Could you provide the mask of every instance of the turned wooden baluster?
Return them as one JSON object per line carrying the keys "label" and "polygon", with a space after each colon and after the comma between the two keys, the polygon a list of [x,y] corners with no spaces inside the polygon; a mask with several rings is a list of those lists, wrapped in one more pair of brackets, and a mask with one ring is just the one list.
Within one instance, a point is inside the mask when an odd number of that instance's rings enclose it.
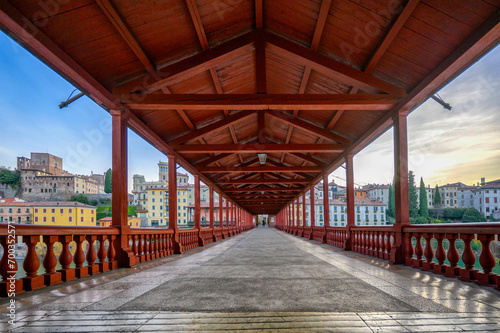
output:
{"label": "turned wooden baluster", "polygon": [[154,236],[153,234],[154,246],[154,251],[156,255],[156,257],[159,257],[159,251],[158,236],[156,233]]}
{"label": "turned wooden baluster", "polygon": [[8,281],[7,279],[13,274],[17,273],[18,268],[17,261],[13,258],[12,257],[9,264],[9,254],[7,242],[7,237],[9,236],[3,236],[1,237],[0,238],[0,245],[2,246],[3,250],[3,254],[2,258],[0,262],[0,274],[2,277],[2,281]]}
{"label": "turned wooden baluster", "polygon": [[433,237],[433,234],[431,233],[426,233],[423,235],[426,241],[425,251],[425,255],[427,263],[430,264],[431,264],[434,257],[434,252],[432,248],[431,241]]}
{"label": "turned wooden baluster", "polygon": [[379,238],[380,244],[380,253],[382,254],[386,253],[386,237],[390,237],[388,235],[388,233],[382,232],[380,234],[380,240]]}
{"label": "turned wooden baluster", "polygon": [[418,261],[420,262],[422,260],[423,254],[423,248],[421,242],[421,235],[419,234],[414,234],[416,238],[415,253],[416,256]]}
{"label": "turned wooden baluster", "polygon": [[490,247],[490,243],[495,239],[494,235],[482,235],[478,237],[482,244],[482,251],[479,260],[485,274],[487,274],[491,273],[496,263],[495,258],[491,251]]}
{"label": "turned wooden baluster", "polygon": [[82,248],[82,244],[86,237],[82,236],[75,236],[74,239],[76,243],[77,244],[76,249],[74,256],[74,260],[75,266],[77,269],[82,268],[83,264],[85,260],[85,256]]}
{"label": "turned wooden baluster", "polygon": [[437,261],[440,266],[444,265],[444,263],[446,259],[446,255],[445,250],[443,244],[444,235],[439,233],[434,235],[437,241],[436,256]]}
{"label": "turned wooden baluster", "polygon": [[144,252],[144,247],[143,243],[144,239],[144,235],[139,235],[138,248],[138,252],[139,256],[142,256]]}
{"label": "turned wooden baluster", "polygon": [[92,235],[87,235],[86,238],[89,244],[89,247],[87,253],[86,260],[87,258],[88,267],[91,267],[95,265],[96,257],[97,259],[96,252],[94,246],[94,242],[96,241],[97,237],[98,236]]}
{"label": "turned wooden baluster", "polygon": [[[413,258],[414,252],[414,248],[412,242],[412,234],[407,233],[406,235],[405,233],[406,245],[406,258],[410,260]],[[408,265],[411,263],[405,263]]]}
{"label": "turned wooden baluster", "polygon": [[37,276],[37,274],[40,264],[36,251],[36,244],[40,241],[40,236],[23,236],[23,242],[28,246],[28,251],[23,264],[24,269],[28,278],[32,278]]}
{"label": "turned wooden baluster", "polygon": [[68,270],[70,267],[73,258],[72,257],[69,247],[69,245],[72,240],[72,236],[59,236],[59,241],[62,245],[62,251],[59,257],[59,261],[63,270]]}
{"label": "turned wooden baluster", "polygon": [[137,247],[138,239],[138,235],[131,235],[132,241],[132,250],[135,256],[139,255],[138,254],[138,245]]}
{"label": "turned wooden baluster", "polygon": [[387,253],[390,253],[392,249],[392,244],[391,239],[392,233],[387,233],[386,245],[385,245]]}
{"label": "turned wooden baluster", "polygon": [[99,263],[104,263],[107,255],[107,252],[105,248],[105,242],[107,238],[107,235],[99,235],[98,239],[100,244],[99,246],[99,250],[98,251],[97,256],[99,260]]}
{"label": "turned wooden baluster", "polygon": [[55,255],[54,252],[53,246],[55,242],[56,242],[58,237],[56,236],[43,236],[43,240],[46,245],[47,249],[43,262],[43,266],[45,269],[46,274],[51,274],[55,273],[55,268],[57,264],[57,260]]}
{"label": "turned wooden baluster", "polygon": [[460,258],[459,255],[458,251],[456,248],[456,241],[459,235],[455,234],[446,234],[446,236],[450,243],[448,251],[447,258],[450,264],[448,265],[451,267],[456,267],[458,264]]}
{"label": "turned wooden baluster", "polygon": [[[116,252],[114,246],[114,241],[116,238],[115,234],[114,236],[113,234],[110,238],[108,250],[108,254],[107,254],[109,263],[110,262],[114,262],[115,260]],[[113,269],[112,265],[110,268]]]}
{"label": "turned wooden baluster", "polygon": [[471,246],[471,242],[474,236],[472,235],[461,235],[461,239],[463,240],[464,244],[464,250],[462,254],[462,260],[464,264],[466,270],[472,270],[476,261],[476,258],[472,250]]}

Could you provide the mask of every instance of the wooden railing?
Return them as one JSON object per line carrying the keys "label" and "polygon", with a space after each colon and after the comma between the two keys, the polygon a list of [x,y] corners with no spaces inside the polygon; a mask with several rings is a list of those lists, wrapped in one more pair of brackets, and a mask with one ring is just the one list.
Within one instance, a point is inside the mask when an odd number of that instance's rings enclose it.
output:
{"label": "wooden railing", "polygon": [[392,260],[395,244],[396,236],[399,235],[403,241],[401,245],[405,265],[419,269],[458,278],[465,281],[472,281],[484,286],[494,286],[500,290],[500,276],[493,271],[499,264],[491,249],[490,244],[498,241],[500,233],[500,223],[455,223],[451,224],[425,225],[385,226],[368,226],[326,227],[326,236],[324,227],[303,227],[277,225],[276,228],[292,234],[329,244],[333,246],[386,260]]}
{"label": "wooden railing", "polygon": [[[233,226],[221,228],[183,229],[176,232],[172,229],[116,227],[79,227],[28,225],[0,223],[0,244],[3,250],[3,254],[0,263],[0,274],[2,278],[0,285],[0,297],[5,297],[11,292],[19,293],[33,290],[117,269],[121,267],[130,267],[136,264],[183,252],[239,233],[253,228],[253,226],[237,227]],[[25,247],[26,253],[24,259],[16,255],[16,249]],[[23,270],[18,273],[18,264],[22,261]]]}

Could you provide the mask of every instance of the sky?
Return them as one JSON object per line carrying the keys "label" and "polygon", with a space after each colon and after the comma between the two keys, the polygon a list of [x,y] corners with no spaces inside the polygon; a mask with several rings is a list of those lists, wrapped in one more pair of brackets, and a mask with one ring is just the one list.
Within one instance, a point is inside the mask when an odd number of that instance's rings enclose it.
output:
{"label": "sky", "polygon": [[[63,158],[64,169],[76,174],[104,173],[111,165],[111,116],[91,100],[85,96],[74,102],[67,108],[59,109],[58,105],[67,98],[75,88],[64,79],[4,34],[0,32],[0,150],[0,165],[15,169],[18,155],[29,157],[31,152],[47,152]],[[422,176],[426,185],[435,186],[459,181],[471,185],[477,183],[483,177],[490,181],[500,178],[500,47],[497,47],[439,92],[440,96],[453,107],[450,112],[432,100],[428,100],[408,116],[409,168],[414,172],[418,181]],[[393,144],[393,133],[391,129],[354,157],[355,184],[361,185],[372,183],[391,183],[394,171]],[[133,174],[145,175],[147,180],[158,180],[157,161],[166,160],[165,156],[129,129],[128,167],[129,191]],[[340,184],[345,184],[345,170],[339,167],[329,178]]]}

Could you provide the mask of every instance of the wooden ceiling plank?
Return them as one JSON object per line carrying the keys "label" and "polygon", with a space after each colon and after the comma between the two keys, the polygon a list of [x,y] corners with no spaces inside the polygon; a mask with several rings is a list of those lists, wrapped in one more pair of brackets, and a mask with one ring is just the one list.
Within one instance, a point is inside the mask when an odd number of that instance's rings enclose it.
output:
{"label": "wooden ceiling plank", "polygon": [[176,62],[168,65],[157,70],[157,76],[162,79],[157,80],[150,75],[144,75],[126,82],[113,88],[113,95],[118,96],[124,96],[133,92],[142,92],[149,93],[157,91],[163,87],[175,84],[215,67],[221,64],[240,57],[244,55],[248,52],[249,45],[253,44],[256,37],[256,31],[251,31],[212,48]]}
{"label": "wooden ceiling plank", "polygon": [[351,141],[343,137],[325,130],[322,128],[300,119],[291,117],[285,114],[271,111],[267,111],[268,115],[277,119],[279,119],[291,125],[315,136],[341,143],[350,143]]}
{"label": "wooden ceiling plank", "polygon": [[228,189],[224,190],[225,192],[230,193],[234,193],[249,192],[247,193],[256,192],[274,193],[277,192],[299,192],[303,190],[303,188],[297,188],[279,187],[275,187],[257,186],[259,187],[248,188],[250,187],[245,187]]}
{"label": "wooden ceiling plank", "polygon": [[267,87],[266,64],[266,44],[263,36],[260,30],[254,43],[255,47],[255,60],[256,94],[265,94],[267,91]]}
{"label": "wooden ceiling plank", "polygon": [[271,153],[285,152],[296,153],[308,152],[331,153],[342,153],[347,149],[348,145],[342,144],[290,144],[284,145],[286,144],[208,144],[206,145],[192,144],[187,145],[171,146],[176,152],[189,153],[260,153],[258,152]]}
{"label": "wooden ceiling plank", "polygon": [[219,110],[223,109],[248,110],[292,110],[296,109],[307,110],[325,110],[329,111],[338,109],[349,110],[365,110],[369,111],[378,110],[388,110],[394,107],[400,99],[391,95],[379,94],[318,94],[308,95],[286,94],[227,94],[223,95],[211,94],[173,94],[169,95],[155,94],[141,95],[136,97],[134,102],[134,94],[123,97],[122,104],[134,110],[160,110],[169,111],[177,109],[198,110]]}
{"label": "wooden ceiling plank", "polygon": [[366,73],[371,73],[400,31],[419,3],[419,0],[409,0],[400,14],[382,41],[378,46],[376,50],[371,57],[364,71]]}
{"label": "wooden ceiling plank", "polygon": [[324,29],[330,8],[332,1],[333,0],[323,0],[320,8],[313,38],[311,45],[311,49],[314,51],[317,51],[319,46]]}
{"label": "wooden ceiling plank", "polygon": [[358,70],[327,56],[318,53],[312,50],[267,31],[264,34],[268,47],[278,54],[283,55],[290,60],[309,67],[332,78],[345,83],[349,85],[358,87],[367,92],[374,93],[383,92],[400,97],[406,95],[406,91],[402,88],[377,78]]}
{"label": "wooden ceiling plank", "polygon": [[245,110],[231,115],[228,117],[194,131],[184,135],[178,138],[169,141],[169,145],[175,146],[192,141],[209,134],[218,131],[222,130],[233,124],[240,122],[246,119],[255,113],[255,111],[251,111]]}
{"label": "wooden ceiling plank", "polygon": [[291,153],[291,155],[292,155],[303,160],[303,161],[312,163],[319,166],[324,168],[325,167],[328,165],[327,163],[319,160],[310,156],[300,153]]}
{"label": "wooden ceiling plank", "polygon": [[116,29],[126,43],[141,62],[150,74],[154,74],[156,70],[154,66],[136,39],[132,34],[120,15],[110,0],[96,0],[97,3],[112,24]]}

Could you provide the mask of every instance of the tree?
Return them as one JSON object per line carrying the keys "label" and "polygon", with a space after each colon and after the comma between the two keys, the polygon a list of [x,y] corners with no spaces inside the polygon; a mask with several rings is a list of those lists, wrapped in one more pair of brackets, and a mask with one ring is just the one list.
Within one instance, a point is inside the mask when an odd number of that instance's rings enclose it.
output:
{"label": "tree", "polygon": [[394,184],[391,184],[389,188],[389,194],[388,211],[388,215],[392,217],[395,217],[395,193]]}
{"label": "tree", "polygon": [[417,192],[415,182],[415,177],[413,173],[410,169],[408,177],[409,187],[408,186],[409,192],[409,211],[410,217],[417,217],[419,216],[418,207],[417,196]]}
{"label": "tree", "polygon": [[486,219],[480,212],[473,208],[469,208],[464,214],[462,218],[462,221],[465,222],[486,222]]}
{"label": "tree", "polygon": [[90,201],[90,205],[95,206],[97,206],[99,203],[100,202],[96,199],[91,199]]}
{"label": "tree", "polygon": [[419,193],[419,213],[421,217],[428,218],[429,214],[428,206],[427,193],[426,191],[424,182],[422,177],[421,177]]}
{"label": "tree", "polygon": [[435,208],[439,208],[442,204],[442,201],[438,186],[437,183],[434,191],[434,195],[433,204]]}
{"label": "tree", "polygon": [[19,187],[21,184],[20,172],[19,170],[13,171],[15,172],[6,169],[2,169],[1,171],[0,169],[0,183],[6,184],[10,186],[10,187],[14,189]]}
{"label": "tree", "polygon": [[105,193],[112,193],[112,172],[111,168],[107,170],[105,177],[105,184],[104,189]]}
{"label": "tree", "polygon": [[90,202],[89,198],[86,194],[82,193],[80,194],[73,195],[70,197],[70,201],[73,201],[82,203],[86,204],[90,204]]}

